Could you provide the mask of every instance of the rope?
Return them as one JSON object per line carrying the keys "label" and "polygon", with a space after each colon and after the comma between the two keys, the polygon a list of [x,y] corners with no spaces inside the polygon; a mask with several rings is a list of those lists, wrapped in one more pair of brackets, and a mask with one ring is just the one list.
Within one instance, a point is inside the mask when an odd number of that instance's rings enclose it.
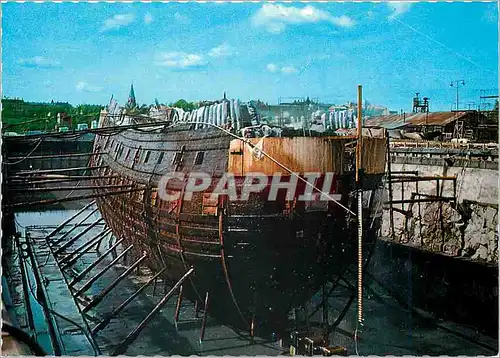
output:
{"label": "rope", "polygon": [[40,137],[37,141],[37,143],[35,146],[26,156],[19,160],[15,162],[6,162],[2,164],[6,165],[15,165],[20,163],[24,161],[30,157],[42,142],[42,140]]}

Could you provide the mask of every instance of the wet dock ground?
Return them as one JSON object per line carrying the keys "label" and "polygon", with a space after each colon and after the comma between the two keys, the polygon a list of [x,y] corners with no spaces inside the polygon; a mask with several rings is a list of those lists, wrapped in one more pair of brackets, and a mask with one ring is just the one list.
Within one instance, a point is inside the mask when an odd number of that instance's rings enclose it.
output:
{"label": "wet dock ground", "polygon": [[[496,355],[498,351],[497,337],[490,337],[471,327],[437,319],[428,313],[407,307],[394,298],[384,284],[367,274],[365,280],[363,315],[364,321],[362,326],[357,325],[358,339],[355,340],[357,309],[355,300],[335,332],[330,335],[331,344],[345,346],[350,355],[449,355]],[[215,319],[208,317],[204,340],[200,344],[201,314],[196,315],[193,303],[184,300],[181,307],[180,320],[176,325],[174,318],[177,298],[175,294],[127,349],[125,355],[278,355],[288,348],[257,335],[252,345],[247,332],[237,332],[230,328],[219,324]],[[160,280],[154,293],[154,286],[150,285],[142,292],[106,327],[94,336],[103,356],[111,354],[120,342],[143,320],[164,294],[164,288]],[[90,328],[131,295],[153,275],[143,267],[126,278],[91,311]],[[28,225],[57,225],[77,212],[72,210],[37,213],[20,213],[15,216],[19,228],[24,237]],[[49,283],[45,290],[52,290],[49,295],[53,303],[53,309],[62,315],[73,314],[75,309],[68,302],[68,291],[55,284],[59,280],[53,275],[54,283]],[[92,285],[84,295],[91,299],[125,271],[125,266],[117,264]],[[328,302],[330,320],[334,320],[346,303],[351,293],[346,287],[337,287]],[[78,273],[97,259],[98,255],[109,247],[105,240],[99,252],[93,251],[83,256],[74,267]],[[109,263],[113,257],[107,257],[89,273],[78,287]],[[320,322],[322,311],[311,318],[310,323]],[[384,265],[383,260],[390,259],[374,255],[378,265]],[[102,228],[97,228],[85,236],[81,240],[99,232]],[[63,331],[71,331],[67,325],[60,322]],[[80,333],[81,346],[89,349]],[[312,300],[311,308],[318,299],[319,295]],[[76,355],[80,348],[70,347],[74,351]],[[74,248],[84,243],[76,241]],[[75,330],[73,334],[78,336],[79,332]],[[80,344],[75,340],[74,345]]]}

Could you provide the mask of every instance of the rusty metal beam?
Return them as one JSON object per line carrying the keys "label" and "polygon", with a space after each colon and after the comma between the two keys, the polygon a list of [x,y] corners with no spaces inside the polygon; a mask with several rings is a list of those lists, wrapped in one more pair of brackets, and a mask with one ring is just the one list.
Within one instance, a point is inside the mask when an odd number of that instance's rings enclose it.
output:
{"label": "rusty metal beam", "polygon": [[155,282],[160,275],[165,271],[165,267],[151,278],[132,295],[123,302],[109,314],[103,318],[99,324],[92,330],[92,334],[94,334],[106,327],[109,322],[115,317],[138,295],[148,286],[153,282]]}
{"label": "rusty metal beam", "polygon": [[445,176],[441,177],[431,176],[412,177],[404,176],[392,176],[390,180],[394,183],[412,182],[423,181],[434,181],[436,180],[451,181],[456,179],[456,177]]}
{"label": "rusty metal beam", "polygon": [[403,174],[414,175],[418,175],[418,171],[393,171],[390,173],[395,174]]}
{"label": "rusty metal beam", "polygon": [[101,302],[105,297],[108,294],[125,278],[147,257],[146,253],[140,258],[117,278],[109,285],[105,288],[98,294],[94,298],[88,305],[83,308],[82,311],[84,313],[88,312],[89,310],[93,308]]}
{"label": "rusty metal beam", "polygon": [[[440,202],[444,202],[453,201],[456,199],[452,197],[440,197],[438,198],[416,199],[394,200],[393,199],[392,204],[396,204],[415,203],[421,203]],[[386,202],[383,204],[388,204],[391,202]]]}
{"label": "rusty metal beam", "polygon": [[124,238],[118,241],[104,253],[95,261],[76,276],[72,281],[67,284],[70,288],[80,281],[82,277],[83,277],[102,261],[105,257],[115,249],[120,243],[124,241]]}
{"label": "rusty metal beam", "polygon": [[109,270],[112,266],[118,262],[120,258],[133,248],[133,245],[131,245],[123,251],[117,258],[113,260],[106,266],[100,271],[92,277],[76,291],[75,296],[79,296],[80,295],[91,287],[92,284],[96,281]]}
{"label": "rusty metal beam", "polygon": [[160,309],[161,309],[187,278],[194,272],[194,268],[190,268],[179,280],[172,288],[157,304],[153,309],[135,329],[131,332],[127,336],[118,346],[111,355],[115,356],[123,354],[126,350],[135,340],[143,329]]}

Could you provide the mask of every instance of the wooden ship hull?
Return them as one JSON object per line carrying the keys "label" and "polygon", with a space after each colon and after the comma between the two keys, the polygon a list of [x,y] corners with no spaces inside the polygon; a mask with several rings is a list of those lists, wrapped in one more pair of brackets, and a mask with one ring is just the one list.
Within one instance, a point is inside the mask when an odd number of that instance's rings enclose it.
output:
{"label": "wooden ship hull", "polygon": [[[283,182],[294,180],[288,169],[301,176],[309,172],[322,173],[316,184],[319,188],[327,173],[334,173],[330,194],[343,205],[356,213],[356,202],[352,153],[346,150],[353,137],[282,137],[248,138],[249,141],[279,161],[279,165],[268,158],[257,158],[252,146],[217,128],[210,126],[194,130],[188,123],[176,127],[153,131],[131,129],[112,135],[97,135],[93,151],[106,154],[95,156],[92,164],[104,179],[95,180],[95,186],[131,185],[125,189],[144,189],[122,194],[103,196],[96,200],[101,214],[115,236],[134,246],[129,255],[136,259],[146,254],[147,266],[154,272],[166,268],[162,275],[165,280],[175,283],[192,267],[196,270],[183,285],[184,295],[202,306],[209,292],[209,314],[219,321],[244,330],[254,329],[258,332],[281,332],[286,328],[289,311],[309,299],[326,281],[339,274],[345,267],[356,263],[357,241],[357,224],[354,217],[333,201],[300,202],[296,197],[305,190],[305,184],[299,179],[294,197],[287,197],[285,190],[278,190],[276,200],[268,200],[269,184],[260,193],[251,193],[248,200],[230,201],[227,196],[210,197],[212,186],[203,192],[194,192],[188,201],[185,182],[170,181],[166,191],[178,194],[178,200],[164,201],[158,194],[158,187],[165,173],[178,172],[187,175],[194,172],[208,172],[216,182],[226,173],[234,173],[234,184],[238,193],[248,172],[258,172],[270,176],[281,172]],[[382,178],[385,168],[385,138],[368,137],[363,142],[365,175],[363,180],[364,200],[365,243],[367,247],[376,239],[380,217],[374,212],[381,199]],[[102,188],[97,193],[104,194],[114,190]],[[105,119],[100,121],[103,127],[108,125]]]}

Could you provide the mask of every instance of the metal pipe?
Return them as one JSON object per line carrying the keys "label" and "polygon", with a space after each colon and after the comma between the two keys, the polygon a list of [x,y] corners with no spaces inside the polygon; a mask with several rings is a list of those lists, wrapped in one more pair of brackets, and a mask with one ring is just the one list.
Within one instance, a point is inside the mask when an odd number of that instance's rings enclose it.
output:
{"label": "metal pipe", "polygon": [[204,311],[202,320],[202,324],[200,332],[199,342],[201,343],[203,341],[205,333],[206,324],[209,298],[209,292],[207,291],[205,299],[204,307]]}
{"label": "metal pipe", "polygon": [[91,216],[98,211],[98,208],[97,207],[91,212],[83,219],[74,226],[67,232],[59,238],[52,243],[51,242],[51,246],[57,245],[58,244],[63,241],[64,237],[65,238],[77,228],[82,224]]}
{"label": "metal pipe", "polygon": [[75,261],[86,253],[97,243],[103,240],[106,236],[112,229],[106,228],[101,231],[101,232],[85,243],[70,253],[65,257],[58,262],[62,265],[62,269],[64,269],[68,266],[73,264]]}
{"label": "metal pipe", "polygon": [[79,211],[74,215],[65,221],[61,224],[46,237],[46,239],[48,239],[60,231],[61,229],[75,218],[78,216],[92,205],[95,204],[95,200],[85,206]]}
{"label": "metal pipe", "polygon": [[123,251],[117,258],[113,260],[106,266],[100,271],[88,280],[84,285],[80,287],[75,294],[75,296],[78,296],[90,288],[90,286],[109,270],[114,264],[118,262],[122,255],[123,255],[134,247],[131,245]]}
{"label": "metal pipe", "polygon": [[86,274],[96,266],[111,252],[125,239],[122,239],[117,242],[95,261],[85,269],[76,276],[72,281],[67,284],[70,288],[76,283]]}
{"label": "metal pipe", "polygon": [[174,286],[157,304],[153,309],[135,329],[122,341],[112,354],[112,356],[116,356],[124,353],[128,347],[137,337],[142,330],[146,325],[158,311],[162,308],[175,292],[184,281],[194,272],[194,268],[190,268],[186,273]]}
{"label": "metal pipe", "polygon": [[108,294],[125,278],[148,256],[145,254],[140,258],[109,285],[105,288],[97,295],[94,298],[89,304],[82,309],[82,312],[85,313],[100,303],[105,297]]}
{"label": "metal pipe", "polygon": [[109,322],[116,316],[138,295],[148,286],[154,281],[155,282],[160,275],[165,271],[165,268],[162,269],[150,279],[133,294],[122,303],[109,314],[103,318],[99,324],[92,330],[92,334],[94,334],[106,327]]}

